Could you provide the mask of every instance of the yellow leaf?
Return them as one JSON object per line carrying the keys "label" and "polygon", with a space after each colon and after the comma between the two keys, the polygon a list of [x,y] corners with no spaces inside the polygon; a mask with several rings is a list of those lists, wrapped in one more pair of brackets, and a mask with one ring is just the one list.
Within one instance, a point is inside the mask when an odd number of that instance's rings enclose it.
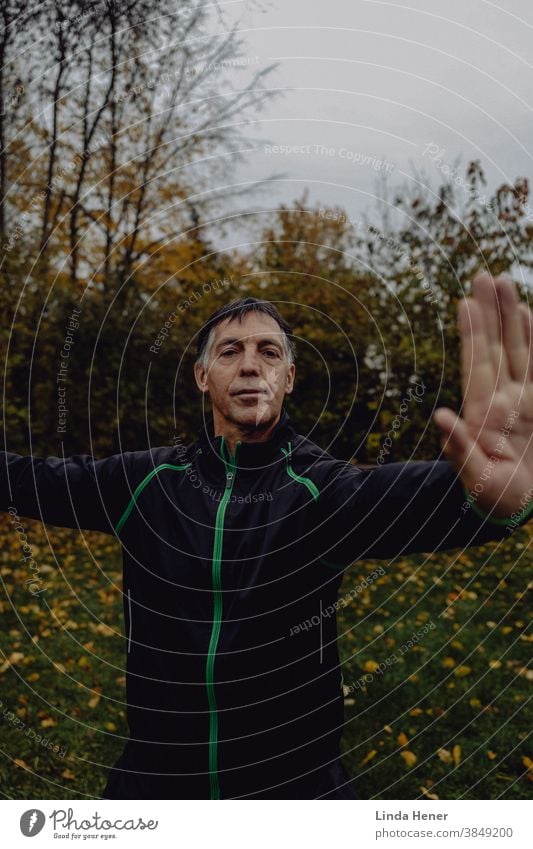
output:
{"label": "yellow leaf", "polygon": [[89,701],[88,704],[89,707],[94,708],[97,706],[101,698],[101,694],[103,689],[102,686],[97,685],[92,689],[93,695]]}
{"label": "yellow leaf", "polygon": [[419,788],[422,794],[427,798],[433,800],[439,800],[439,796],[437,794],[429,792],[426,787],[422,786],[419,787]]}
{"label": "yellow leaf", "polygon": [[43,719],[40,724],[43,728],[51,727],[57,725],[57,724],[56,720],[51,717],[50,717]]}
{"label": "yellow leaf", "polygon": [[0,668],[0,674],[4,672],[13,664],[18,662],[24,658],[24,653],[18,652],[12,652],[8,658],[4,662]]}
{"label": "yellow leaf", "polygon": [[373,660],[368,660],[363,664],[363,668],[365,672],[373,673],[374,672],[379,668],[379,663]]}
{"label": "yellow leaf", "polygon": [[394,733],[393,732],[393,730],[391,726],[389,725],[385,725],[383,728],[383,730],[390,734]]}
{"label": "yellow leaf", "polygon": [[461,760],[461,745],[457,744],[453,746],[452,751],[453,760],[456,767],[458,766]]}
{"label": "yellow leaf", "polygon": [[24,760],[17,758],[15,760],[14,758],[14,763],[18,766],[26,770],[30,771],[31,768],[28,765]]}
{"label": "yellow leaf", "polygon": [[469,703],[471,706],[476,708],[481,707],[481,701],[477,698],[474,697],[469,700]]}
{"label": "yellow leaf", "polygon": [[408,744],[409,743],[409,739],[405,733],[401,732],[397,737],[397,741],[399,745],[404,746]]}
{"label": "yellow leaf", "polygon": [[411,710],[410,709],[409,715],[412,716],[417,716],[423,713],[423,711],[421,708],[417,707],[416,707]]}
{"label": "yellow leaf", "polygon": [[367,763],[373,759],[376,755],[378,750],[374,749],[370,750],[360,763],[361,767]]}
{"label": "yellow leaf", "polygon": [[499,669],[502,665],[502,664],[501,660],[497,659],[489,661],[489,668],[494,669]]}
{"label": "yellow leaf", "polygon": [[465,665],[461,665],[454,670],[454,674],[459,677],[464,677],[469,675],[472,670],[469,666]]}
{"label": "yellow leaf", "polygon": [[400,755],[403,759],[407,767],[411,768],[415,764],[417,760],[417,756],[412,752],[408,750],[400,752]]}
{"label": "yellow leaf", "polygon": [[444,657],[441,665],[445,668],[451,668],[455,667],[456,663],[456,661],[451,657]]}
{"label": "yellow leaf", "polygon": [[522,757],[522,762],[527,769],[533,774],[533,760],[527,756]]}
{"label": "yellow leaf", "polygon": [[522,668],[518,670],[518,674],[525,678],[529,681],[533,681],[533,669],[529,669],[525,667]]}
{"label": "yellow leaf", "polygon": [[440,760],[447,764],[452,762],[453,758],[452,753],[448,750],[441,748],[436,751],[436,753]]}
{"label": "yellow leaf", "polygon": [[487,753],[487,757],[491,760],[493,760],[497,758],[497,753],[492,750],[488,750]]}
{"label": "yellow leaf", "polygon": [[75,775],[70,769],[66,768],[61,774],[63,778],[70,780],[71,780],[75,779]]}

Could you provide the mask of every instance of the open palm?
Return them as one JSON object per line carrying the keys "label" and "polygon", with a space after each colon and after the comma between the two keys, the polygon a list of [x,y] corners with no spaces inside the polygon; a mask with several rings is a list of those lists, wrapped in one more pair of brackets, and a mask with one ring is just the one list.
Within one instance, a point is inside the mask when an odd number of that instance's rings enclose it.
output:
{"label": "open palm", "polygon": [[461,342],[461,356],[463,411],[462,418],[445,406],[434,411],[433,419],[441,431],[443,451],[477,505],[493,518],[509,517],[517,511],[521,512],[533,497],[533,398],[532,317],[531,310],[520,300],[514,283],[506,277],[480,273],[473,280],[473,295],[460,301],[458,305],[458,320]]}

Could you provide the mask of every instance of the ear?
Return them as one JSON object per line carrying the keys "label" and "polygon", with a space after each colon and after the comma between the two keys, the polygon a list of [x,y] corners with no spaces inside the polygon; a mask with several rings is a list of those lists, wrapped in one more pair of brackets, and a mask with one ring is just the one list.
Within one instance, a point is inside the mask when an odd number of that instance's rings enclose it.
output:
{"label": "ear", "polygon": [[285,394],[291,394],[294,387],[294,383],[296,368],[294,363],[292,363],[289,368],[287,375],[287,381],[286,385]]}
{"label": "ear", "polygon": [[196,383],[199,389],[203,393],[208,392],[207,377],[207,370],[200,364],[196,363],[194,366],[194,372]]}

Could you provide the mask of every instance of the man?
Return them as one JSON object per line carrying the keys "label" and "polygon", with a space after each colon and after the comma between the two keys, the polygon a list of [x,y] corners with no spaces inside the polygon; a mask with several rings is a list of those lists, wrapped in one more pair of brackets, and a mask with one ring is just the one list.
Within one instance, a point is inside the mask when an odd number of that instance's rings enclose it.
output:
{"label": "man", "polygon": [[336,599],[345,568],[359,558],[383,558],[500,540],[528,518],[533,501],[533,385],[530,352],[530,316],[509,280],[481,274],[474,279],[472,296],[459,304],[464,404],[462,419],[446,407],[434,411],[447,459],[392,464],[364,469],[337,460],[293,429],[282,403],[294,387],[295,369],[290,329],[272,304],[251,297],[225,306],[211,317],[199,334],[195,378],[199,390],[211,399],[213,420],[192,445],[130,452],[97,461],[89,455],[41,459],[7,453],[0,492],[4,511],[12,503],[20,514],[55,524],[117,533],[123,547],[128,719],[131,735],[103,793],[105,798],[356,798],[338,755],[344,710],[335,618]]}

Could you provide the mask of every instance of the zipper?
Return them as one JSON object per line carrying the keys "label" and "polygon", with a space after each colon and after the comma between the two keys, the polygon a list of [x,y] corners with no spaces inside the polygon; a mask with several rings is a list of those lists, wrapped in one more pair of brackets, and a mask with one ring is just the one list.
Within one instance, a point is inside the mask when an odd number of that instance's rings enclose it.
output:
{"label": "zipper", "polygon": [[218,716],[214,680],[214,668],[216,652],[221,628],[223,604],[221,580],[221,569],[225,512],[234,484],[237,454],[240,441],[236,443],[235,454],[226,461],[224,436],[221,440],[221,456],[224,463],[226,475],[226,484],[223,496],[218,507],[215,522],[215,530],[212,563],[213,611],[213,622],[206,663],[206,681],[209,709],[209,755],[210,799],[220,799],[220,788],[218,774]]}

